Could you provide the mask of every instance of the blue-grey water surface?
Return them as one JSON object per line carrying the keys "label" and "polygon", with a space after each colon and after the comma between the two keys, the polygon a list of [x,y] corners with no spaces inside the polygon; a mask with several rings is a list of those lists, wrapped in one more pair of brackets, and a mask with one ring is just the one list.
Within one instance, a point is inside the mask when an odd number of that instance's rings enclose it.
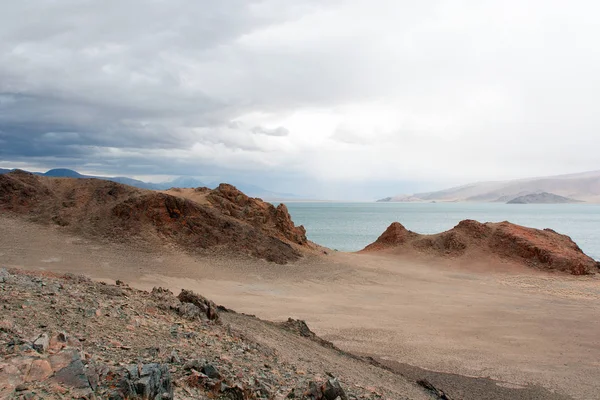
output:
{"label": "blue-grey water surface", "polygon": [[392,222],[397,221],[412,231],[426,234],[437,233],[450,229],[463,219],[473,219],[483,222],[497,222],[506,220],[521,225],[537,228],[550,228],[560,233],[567,234],[591,257],[600,260],[600,205],[585,204],[515,205],[488,203],[312,203],[292,202],[286,204],[295,223],[304,225],[309,239],[324,246],[342,251],[358,251],[375,240]]}

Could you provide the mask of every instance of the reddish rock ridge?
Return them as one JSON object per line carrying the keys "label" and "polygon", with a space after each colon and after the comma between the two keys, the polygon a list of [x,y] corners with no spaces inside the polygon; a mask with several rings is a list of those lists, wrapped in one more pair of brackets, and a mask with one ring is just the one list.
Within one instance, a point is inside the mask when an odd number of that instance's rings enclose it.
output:
{"label": "reddish rock ridge", "polygon": [[401,251],[413,251],[431,254],[438,256],[457,257],[476,252],[499,256],[506,259],[533,267],[545,270],[568,272],[575,275],[591,274],[599,272],[600,264],[585,254],[569,236],[560,234],[550,229],[541,230],[525,227],[507,222],[491,223],[482,223],[472,220],[464,220],[452,229],[448,231],[432,235],[421,235],[408,230],[398,222],[392,223],[382,235],[373,243],[367,246],[363,251],[375,251],[389,249],[393,249]]}
{"label": "reddish rock ridge", "polygon": [[303,226],[296,227],[293,222],[286,206],[282,203],[275,207],[271,204],[263,201],[257,198],[252,198],[246,195],[231,185],[222,183],[215,189],[209,192],[207,198],[209,202],[216,206],[225,214],[232,217],[246,222],[258,228],[271,231],[283,240],[287,240],[304,246],[307,243],[306,232]]}
{"label": "reddish rock ridge", "polygon": [[113,182],[94,179],[51,178],[38,176],[22,171],[0,175],[0,211],[27,217],[34,222],[59,225],[66,231],[90,237],[135,244],[155,246],[174,245],[188,251],[204,249],[223,249],[229,252],[246,254],[281,264],[295,260],[302,256],[301,250],[310,246],[302,226],[296,227],[292,221],[285,205],[274,206],[259,199],[250,198],[231,185],[221,184],[216,190],[204,189],[208,202],[202,204],[180,197],[164,193],[139,189]]}

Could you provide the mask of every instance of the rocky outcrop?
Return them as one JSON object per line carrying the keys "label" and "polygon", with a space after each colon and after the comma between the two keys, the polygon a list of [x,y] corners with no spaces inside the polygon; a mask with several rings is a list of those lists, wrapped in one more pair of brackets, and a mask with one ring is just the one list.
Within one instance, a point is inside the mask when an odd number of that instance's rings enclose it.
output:
{"label": "rocky outcrop", "polygon": [[215,190],[205,189],[207,202],[202,204],[182,197],[148,190],[139,189],[113,182],[94,179],[49,178],[18,171],[0,175],[0,210],[23,216],[35,222],[58,225],[70,233],[82,234],[91,238],[98,238],[131,244],[155,246],[174,245],[186,251],[194,252],[208,250],[250,255],[280,264],[295,260],[302,256],[301,249],[310,247],[303,228],[295,226],[285,205],[274,206],[259,199],[250,198],[231,185],[222,184]]}
{"label": "rocky outcrop", "polygon": [[406,229],[403,225],[398,222],[393,222],[384,232],[377,240],[377,241],[369,246],[368,249],[382,248],[401,245],[414,238],[418,235]]}
{"label": "rocky outcrop", "polygon": [[225,214],[246,222],[262,230],[271,232],[280,239],[289,241],[301,245],[307,244],[306,232],[303,226],[296,227],[292,221],[290,215],[286,206],[282,203],[276,207],[259,199],[249,197],[231,185],[227,184],[220,184],[216,189],[210,192],[207,198],[210,202],[218,207]]}
{"label": "rocky outcrop", "polygon": [[193,292],[188,290],[182,289],[181,293],[178,295],[178,299],[184,304],[192,304],[200,309],[206,316],[210,320],[219,320],[219,315],[215,303],[207,299],[202,296],[198,295]]}
{"label": "rocky outcrop", "polygon": [[592,274],[599,272],[597,262],[585,254],[570,237],[558,233],[550,229],[541,230],[521,226],[507,222],[493,223],[482,223],[472,220],[464,220],[451,230],[433,235],[421,235],[410,231],[397,222],[392,223],[384,233],[373,243],[366,247],[363,251],[374,251],[390,249],[397,251],[407,251],[424,253],[442,257],[461,257],[476,253],[486,255],[494,256],[544,270],[567,272],[576,275]]}
{"label": "rocky outcrop", "polygon": [[6,174],[0,175],[0,209],[9,210],[19,212],[27,211],[45,199],[53,197],[52,192],[41,182],[41,178],[33,174],[20,170],[16,170]]}
{"label": "rocky outcrop", "polygon": [[172,380],[168,365],[155,363],[148,364],[136,364],[128,365],[111,373],[104,379],[111,381],[115,388],[109,394],[109,398],[114,399],[133,399],[137,398],[144,399],[162,399],[166,400],[173,399],[173,391]]}
{"label": "rocky outcrop", "polygon": [[309,339],[320,344],[322,346],[330,348],[335,348],[332,342],[323,339],[315,334],[308,326],[305,321],[301,320],[297,320],[292,318],[288,318],[288,320],[280,323],[278,325],[286,330],[290,331],[298,335]]}

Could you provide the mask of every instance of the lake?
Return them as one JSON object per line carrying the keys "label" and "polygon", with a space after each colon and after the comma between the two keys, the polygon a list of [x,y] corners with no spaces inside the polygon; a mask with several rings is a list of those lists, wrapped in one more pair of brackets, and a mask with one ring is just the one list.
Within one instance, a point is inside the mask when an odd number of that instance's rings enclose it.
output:
{"label": "lake", "polygon": [[291,202],[286,204],[295,223],[304,225],[309,239],[324,246],[342,251],[357,251],[372,243],[394,220],[402,223],[407,229],[424,234],[438,233],[450,229],[460,221],[466,219],[474,219],[481,222],[497,222],[506,220],[517,224],[541,229],[550,228],[560,233],[568,235],[591,257],[600,260],[600,205],[592,204],[572,204],[514,205],[490,203],[316,203]]}

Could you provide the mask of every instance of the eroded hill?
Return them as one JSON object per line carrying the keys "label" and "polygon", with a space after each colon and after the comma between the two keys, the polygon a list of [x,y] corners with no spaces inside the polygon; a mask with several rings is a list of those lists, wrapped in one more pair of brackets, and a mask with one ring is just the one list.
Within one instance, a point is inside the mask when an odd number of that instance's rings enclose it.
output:
{"label": "eroded hill", "polygon": [[0,211],[22,216],[34,222],[59,225],[66,231],[94,238],[127,243],[132,245],[158,247],[172,245],[191,252],[207,250],[249,255],[282,264],[302,257],[302,251],[310,247],[303,227],[294,225],[285,205],[274,206],[259,199],[250,198],[231,185],[223,184],[213,190],[205,188],[194,189],[204,201],[194,201],[172,192],[168,193],[139,189],[113,182],[94,179],[51,178],[37,176],[23,171],[16,171],[0,176]]}
{"label": "eroded hill", "polygon": [[472,220],[464,220],[450,230],[435,235],[422,235],[408,230],[398,222],[393,222],[376,241],[366,247],[363,251],[392,250],[398,252],[411,252],[424,253],[440,257],[463,257],[476,256],[479,262],[493,261],[492,257],[497,256],[520,264],[545,270],[568,272],[575,275],[593,274],[599,272],[600,263],[585,254],[569,236],[560,234],[550,229],[541,230],[521,226],[507,222],[493,223],[482,223]]}

